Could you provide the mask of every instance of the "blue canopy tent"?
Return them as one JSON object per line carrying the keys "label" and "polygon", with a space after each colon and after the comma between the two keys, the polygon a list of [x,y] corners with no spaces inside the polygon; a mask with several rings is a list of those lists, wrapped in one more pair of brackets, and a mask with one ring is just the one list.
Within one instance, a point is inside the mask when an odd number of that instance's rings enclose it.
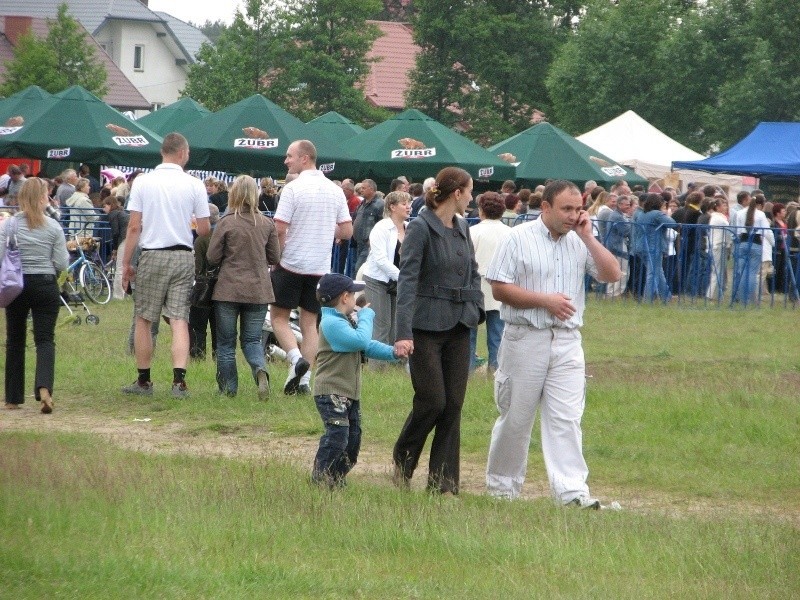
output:
{"label": "blue canopy tent", "polygon": [[790,122],[763,122],[758,124],[752,132],[732,147],[712,157],[697,161],[676,161],[672,163],[672,169],[689,169],[710,172],[719,172],[751,176],[796,177],[800,176],[800,123]]}

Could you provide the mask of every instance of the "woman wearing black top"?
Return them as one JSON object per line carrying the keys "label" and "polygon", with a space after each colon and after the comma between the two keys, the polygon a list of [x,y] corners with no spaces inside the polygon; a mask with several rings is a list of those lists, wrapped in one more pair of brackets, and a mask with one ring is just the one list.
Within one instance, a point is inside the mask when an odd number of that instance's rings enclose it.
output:
{"label": "woman wearing black top", "polygon": [[[115,273],[122,273],[122,252],[118,252],[121,243],[125,241],[129,219],[129,214],[121,208],[116,196],[110,195],[105,198],[103,202],[103,209],[107,216],[109,225],[111,232],[111,238],[112,248],[111,259],[115,261]],[[113,299],[124,299],[125,294],[121,284],[121,277],[115,276],[113,282]]]}

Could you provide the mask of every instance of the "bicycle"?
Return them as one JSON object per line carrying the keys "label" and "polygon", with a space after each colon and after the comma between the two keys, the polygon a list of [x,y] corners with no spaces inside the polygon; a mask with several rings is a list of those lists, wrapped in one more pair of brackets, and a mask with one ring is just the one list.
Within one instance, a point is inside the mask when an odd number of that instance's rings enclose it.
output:
{"label": "bicycle", "polygon": [[88,259],[85,254],[85,250],[96,250],[98,241],[94,238],[76,236],[67,244],[68,250],[78,253],[78,258],[67,267],[67,274],[77,281],[89,299],[96,304],[104,305],[110,301],[112,294],[111,285],[102,268],[92,260]]}

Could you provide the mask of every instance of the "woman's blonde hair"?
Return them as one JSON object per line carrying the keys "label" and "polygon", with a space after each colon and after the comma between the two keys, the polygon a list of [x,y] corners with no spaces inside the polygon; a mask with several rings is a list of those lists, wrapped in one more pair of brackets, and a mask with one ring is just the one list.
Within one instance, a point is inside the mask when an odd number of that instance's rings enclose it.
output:
{"label": "woman's blonde hair", "polygon": [[240,175],[235,180],[229,192],[228,205],[228,211],[233,213],[237,217],[242,213],[253,213],[254,224],[257,224],[259,218],[266,218],[258,212],[258,184],[254,178],[248,175]]}
{"label": "woman's blonde hair", "polygon": [[391,213],[391,207],[403,203],[409,203],[413,200],[409,193],[400,191],[395,191],[388,193],[384,199],[384,217],[389,217]]}
{"label": "woman's blonde hair", "polygon": [[607,203],[609,197],[609,193],[605,191],[601,191],[597,196],[595,200],[592,205],[588,208],[587,213],[594,216],[599,212],[599,209]]}
{"label": "woman's blonde hair", "polygon": [[43,208],[41,204],[42,197],[47,195],[48,188],[46,182],[42,179],[35,177],[26,179],[23,184],[18,195],[18,201],[20,210],[25,213],[27,219],[28,229],[34,229],[43,226],[45,222],[45,217]]}

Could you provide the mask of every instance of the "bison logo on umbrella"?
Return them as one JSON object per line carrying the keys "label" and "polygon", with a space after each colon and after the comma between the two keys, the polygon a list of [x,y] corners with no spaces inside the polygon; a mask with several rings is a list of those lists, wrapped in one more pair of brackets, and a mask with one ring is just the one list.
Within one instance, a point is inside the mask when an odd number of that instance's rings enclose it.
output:
{"label": "bison logo on umbrella", "polygon": [[398,140],[398,144],[402,145],[402,149],[396,149],[391,152],[391,158],[398,158],[415,159],[428,158],[436,155],[436,148],[427,148],[424,142],[411,138],[406,137]]}
{"label": "bison logo on umbrella", "polygon": [[7,119],[3,126],[0,127],[0,135],[9,135],[14,133],[18,131],[23,127],[24,123],[24,118],[21,116],[14,116]]}
{"label": "bison logo on umbrella", "polygon": [[252,126],[246,126],[241,129],[245,137],[234,139],[234,147],[252,150],[259,150],[276,149],[280,141],[276,138],[270,138],[269,133],[259,128]]}
{"label": "bison logo on umbrella", "polygon": [[136,135],[124,126],[117,125],[109,122],[105,127],[114,134],[112,140],[119,146],[129,146],[136,147],[145,146],[150,143],[144,135]]}

